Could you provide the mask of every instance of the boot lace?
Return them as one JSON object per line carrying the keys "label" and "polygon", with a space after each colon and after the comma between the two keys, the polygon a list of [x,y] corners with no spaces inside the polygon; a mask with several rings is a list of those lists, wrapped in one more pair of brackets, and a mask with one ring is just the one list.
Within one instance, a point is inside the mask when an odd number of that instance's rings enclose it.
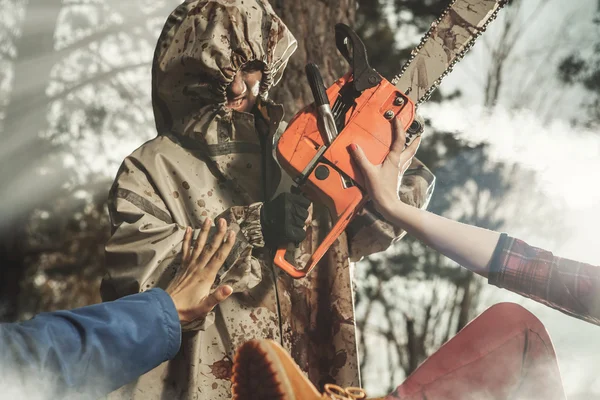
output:
{"label": "boot lace", "polygon": [[333,400],[361,400],[367,398],[366,392],[362,389],[357,387],[351,387],[343,388],[337,385],[333,384],[325,384],[324,389],[329,398]]}

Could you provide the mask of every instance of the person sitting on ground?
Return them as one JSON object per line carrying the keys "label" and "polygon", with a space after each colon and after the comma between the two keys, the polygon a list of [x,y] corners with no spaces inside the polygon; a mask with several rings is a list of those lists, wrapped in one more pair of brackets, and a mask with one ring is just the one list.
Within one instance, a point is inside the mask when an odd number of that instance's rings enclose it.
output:
{"label": "person sitting on ground", "polygon": [[192,248],[192,228],[187,228],[183,241],[182,264],[167,290],[155,288],[117,300],[71,310],[39,314],[29,321],[0,324],[0,385],[3,389],[3,398],[49,399],[76,398],[94,399],[106,394],[138,377],[175,356],[181,346],[181,324],[203,320],[212,309],[232,294],[232,287],[224,285],[211,290],[217,274],[234,245],[235,237],[233,232],[227,232],[227,224],[221,220],[212,240],[205,247],[212,222],[207,217]]}
{"label": "person sitting on ground", "polygon": [[[598,286],[600,281],[600,267],[555,256],[549,251],[534,247],[508,235],[456,222],[399,202],[396,193],[384,184],[404,173],[419,145],[420,137],[404,150],[405,137],[399,124],[395,121],[394,130],[396,138],[389,154],[381,165],[373,165],[360,147],[351,144],[350,151],[365,179],[366,189],[378,210],[384,218],[471,271],[488,278],[489,283],[525,296],[577,318],[596,324],[600,321]],[[543,324],[532,314],[517,304],[503,303],[491,307],[471,322],[416,369],[386,400],[401,399],[561,399],[565,397],[555,352],[550,338]],[[260,399],[279,400],[308,399],[366,399],[365,392],[357,388],[343,388],[327,384],[323,395],[303,377],[286,353],[274,342],[253,340],[240,347],[234,361],[234,400]],[[250,362],[258,366],[251,374]],[[261,383],[257,388],[253,379]]]}

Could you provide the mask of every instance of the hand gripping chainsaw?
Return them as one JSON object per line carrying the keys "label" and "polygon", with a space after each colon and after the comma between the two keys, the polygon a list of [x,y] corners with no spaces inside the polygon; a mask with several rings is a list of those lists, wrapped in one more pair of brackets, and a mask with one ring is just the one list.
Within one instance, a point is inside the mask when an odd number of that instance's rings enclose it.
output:
{"label": "hand gripping chainsaw", "polygon": [[392,141],[391,120],[398,116],[407,135],[407,144],[422,131],[422,126],[415,119],[415,110],[418,105],[427,100],[441,80],[464,55],[506,2],[506,0],[454,0],[433,24],[398,75],[390,83],[369,66],[365,45],[356,33],[343,23],[335,26],[336,46],[350,65],[350,71],[326,90],[317,66],[311,63],[306,66],[307,76],[315,101],[295,115],[282,135],[276,139],[274,147],[279,164],[292,178],[303,193],[313,201],[325,204],[332,218],[333,227],[303,268],[297,268],[285,259],[287,247],[278,248],[273,263],[295,278],[302,278],[311,271],[368,200],[364,188],[364,179],[352,162],[347,148],[353,143],[359,144],[372,164],[380,164],[388,154]]}

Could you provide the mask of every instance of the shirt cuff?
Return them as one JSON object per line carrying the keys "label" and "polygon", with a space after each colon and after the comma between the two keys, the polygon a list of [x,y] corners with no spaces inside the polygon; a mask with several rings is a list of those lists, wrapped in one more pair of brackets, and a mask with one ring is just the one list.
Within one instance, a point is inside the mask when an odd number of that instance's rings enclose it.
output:
{"label": "shirt cuff", "polygon": [[263,203],[255,203],[246,207],[245,213],[245,217],[239,221],[240,230],[248,241],[253,247],[263,247],[265,245],[260,218]]}
{"label": "shirt cuff", "polygon": [[158,306],[162,312],[162,321],[166,334],[167,342],[165,360],[169,360],[175,357],[179,350],[181,345],[181,327],[177,311],[174,303],[170,295],[160,288],[154,288],[145,292],[152,294],[154,300],[158,301]]}
{"label": "shirt cuff", "polygon": [[243,242],[243,246],[264,247],[264,238],[262,232],[262,228],[260,219],[263,203],[258,202],[245,206],[234,206],[228,209],[217,217],[215,221],[222,217],[230,226],[235,223],[239,229],[238,236],[236,242]]}
{"label": "shirt cuff", "polygon": [[500,287],[501,276],[504,269],[504,254],[507,246],[510,242],[506,233],[502,233],[498,241],[489,264],[488,279],[488,283],[496,286]]}

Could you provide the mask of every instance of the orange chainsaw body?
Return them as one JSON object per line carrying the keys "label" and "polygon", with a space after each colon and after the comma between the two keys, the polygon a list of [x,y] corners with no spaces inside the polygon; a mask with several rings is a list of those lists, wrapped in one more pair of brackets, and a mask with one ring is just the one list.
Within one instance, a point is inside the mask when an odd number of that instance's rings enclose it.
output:
{"label": "orange chainsaw body", "polygon": [[[278,249],[274,263],[295,278],[301,278],[311,271],[367,201],[367,196],[364,190],[364,180],[356,166],[352,162],[348,147],[353,143],[361,147],[372,164],[381,164],[389,152],[393,137],[391,121],[397,114],[405,131],[409,128],[415,117],[415,104],[387,80],[383,79],[378,85],[364,91],[354,101],[354,106],[347,112],[344,127],[331,144],[326,143],[324,134],[319,130],[316,109],[313,104],[305,108],[295,115],[278,141],[276,151],[279,164],[295,181],[311,201],[323,203],[331,214],[333,225],[331,230],[304,267],[298,268],[289,263],[285,258],[286,249]],[[352,74],[348,73],[327,89],[327,96],[331,105],[335,102],[342,87],[352,81]]]}

